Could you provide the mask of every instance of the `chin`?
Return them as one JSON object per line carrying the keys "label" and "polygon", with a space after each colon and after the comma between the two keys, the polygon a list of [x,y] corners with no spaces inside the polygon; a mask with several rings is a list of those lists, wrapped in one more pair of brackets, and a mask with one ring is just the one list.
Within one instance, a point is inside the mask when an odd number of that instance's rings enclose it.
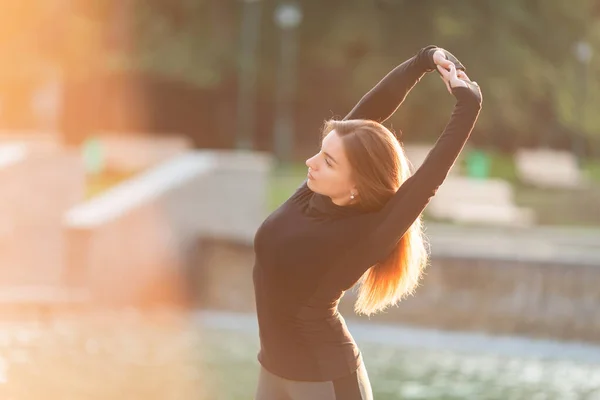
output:
{"label": "chin", "polygon": [[316,193],[319,193],[317,189],[316,189],[314,184],[312,180],[308,179],[307,180],[307,187],[312,191]]}

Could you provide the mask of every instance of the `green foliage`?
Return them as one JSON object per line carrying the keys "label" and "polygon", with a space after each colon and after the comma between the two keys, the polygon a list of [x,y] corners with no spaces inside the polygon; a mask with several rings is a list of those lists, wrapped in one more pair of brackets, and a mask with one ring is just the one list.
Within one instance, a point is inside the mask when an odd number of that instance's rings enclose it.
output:
{"label": "green foliage", "polygon": [[132,33],[136,40],[132,53],[120,52],[113,60],[113,66],[127,69],[129,67],[152,72],[182,80],[201,86],[212,86],[217,84],[221,78],[223,65],[218,64],[224,60],[225,50],[236,51],[232,48],[227,49],[218,46],[220,42],[214,34],[214,24],[219,23],[212,20],[211,1],[183,0],[169,6],[165,2],[137,0],[132,15]]}
{"label": "green foliage", "polygon": [[[467,0],[459,2],[390,0],[300,1],[304,15],[300,31],[299,73],[307,80],[298,90],[298,104],[305,105],[323,98],[324,90],[337,91],[344,104],[332,104],[334,114],[342,113],[365,93],[389,70],[427,44],[437,44],[455,53],[467,66],[470,77],[479,83],[484,93],[484,106],[474,139],[482,146],[510,149],[516,146],[549,143],[557,132],[600,137],[600,112],[600,63],[595,62],[600,51],[600,7],[595,0],[564,1],[560,0]],[[47,64],[57,63],[70,75],[84,74],[94,69],[139,70],[154,72],[201,86],[215,86],[224,81],[235,81],[240,60],[240,34],[244,2],[235,0],[145,0],[85,2],[72,6],[61,3],[25,0],[5,6],[0,27],[0,83],[17,79],[39,77]],[[423,138],[433,139],[446,123],[451,101],[435,77],[427,77],[390,123],[406,132],[409,141],[418,131]],[[273,93],[278,62],[280,33],[273,20],[273,12],[280,0],[261,0],[258,88],[264,93]],[[593,55],[586,68],[577,58],[574,49],[582,39],[591,45]],[[327,85],[311,82],[311,73],[334,77]]]}
{"label": "green foliage", "polygon": [[[477,128],[481,131],[514,137],[515,144],[522,144],[530,137],[538,135],[543,136],[557,125],[575,131],[583,130],[588,135],[598,134],[595,109],[600,101],[599,75],[594,62],[586,77],[580,63],[574,58],[574,47],[579,40],[587,40],[597,54],[600,49],[598,24],[592,10],[593,2],[587,0],[574,3],[555,1],[533,1],[515,0],[499,2],[492,0],[474,0],[459,2],[414,2],[413,8],[422,7],[421,11],[410,15],[410,19],[421,19],[408,36],[402,23],[387,25],[392,29],[396,27],[398,34],[391,33],[395,37],[404,37],[418,47],[426,40],[453,51],[467,66],[470,77],[480,84],[484,93],[485,105]],[[446,107],[436,107],[430,109],[436,114],[433,120],[445,120]],[[580,91],[583,84],[587,89],[586,113],[580,113],[585,97]],[[389,1],[399,11],[405,7],[405,1]],[[552,110],[550,117],[538,111],[540,106]],[[399,14],[389,13],[387,18],[404,19]],[[415,94],[431,99],[433,92]],[[426,34],[422,34],[423,27],[432,28]]]}

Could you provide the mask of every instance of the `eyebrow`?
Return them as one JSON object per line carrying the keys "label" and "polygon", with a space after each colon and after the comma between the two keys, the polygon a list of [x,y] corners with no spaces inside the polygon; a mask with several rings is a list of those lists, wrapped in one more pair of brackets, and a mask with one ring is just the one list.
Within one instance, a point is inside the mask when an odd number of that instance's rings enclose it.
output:
{"label": "eyebrow", "polygon": [[332,160],[335,164],[339,164],[338,163],[329,153],[325,152],[323,152],[325,156],[326,156]]}

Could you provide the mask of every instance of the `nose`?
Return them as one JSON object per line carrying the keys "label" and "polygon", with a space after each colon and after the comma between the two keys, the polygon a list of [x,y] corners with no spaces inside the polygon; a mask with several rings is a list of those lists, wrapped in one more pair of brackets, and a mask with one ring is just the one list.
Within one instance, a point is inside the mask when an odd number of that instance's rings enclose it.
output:
{"label": "nose", "polygon": [[315,158],[314,156],[306,160],[306,163],[305,163],[307,167],[313,170],[315,170],[315,166],[314,159]]}

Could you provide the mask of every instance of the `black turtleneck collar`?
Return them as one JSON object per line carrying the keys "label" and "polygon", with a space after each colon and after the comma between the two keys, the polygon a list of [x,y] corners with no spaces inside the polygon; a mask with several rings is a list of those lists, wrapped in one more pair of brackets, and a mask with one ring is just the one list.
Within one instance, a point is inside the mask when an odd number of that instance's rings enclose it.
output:
{"label": "black turtleneck collar", "polygon": [[324,216],[334,218],[349,217],[364,213],[364,211],[360,205],[356,204],[343,206],[335,204],[330,197],[318,193],[312,192],[308,202],[307,213],[312,216]]}

